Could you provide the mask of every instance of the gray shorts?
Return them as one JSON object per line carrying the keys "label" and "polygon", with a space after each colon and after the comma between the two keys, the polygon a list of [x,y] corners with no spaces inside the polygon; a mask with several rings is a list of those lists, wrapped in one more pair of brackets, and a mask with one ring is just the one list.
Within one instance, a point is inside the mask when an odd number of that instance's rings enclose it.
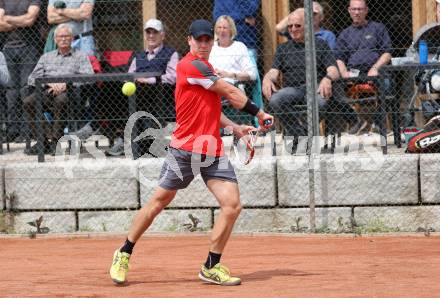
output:
{"label": "gray shorts", "polygon": [[213,157],[177,149],[170,147],[165,161],[162,167],[159,180],[159,186],[166,189],[173,190],[182,189],[187,187],[196,175],[200,174],[206,184],[209,179],[216,179],[229,181],[237,183],[237,180],[234,169],[226,155],[219,157]]}

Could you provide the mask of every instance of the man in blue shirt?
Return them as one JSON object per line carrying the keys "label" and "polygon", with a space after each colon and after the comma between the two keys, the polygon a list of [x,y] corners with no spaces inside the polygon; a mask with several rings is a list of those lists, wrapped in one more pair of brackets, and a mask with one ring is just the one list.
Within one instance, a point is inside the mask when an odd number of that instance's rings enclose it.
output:
{"label": "man in blue shirt", "polygon": [[358,69],[360,74],[364,74],[370,76],[377,76],[379,67],[389,63],[391,59],[391,41],[387,29],[383,24],[367,20],[368,9],[365,0],[350,0],[348,11],[352,20],[352,25],[342,31],[339,35],[337,39],[335,54],[340,72],[342,77],[346,78],[350,77],[350,69]]}

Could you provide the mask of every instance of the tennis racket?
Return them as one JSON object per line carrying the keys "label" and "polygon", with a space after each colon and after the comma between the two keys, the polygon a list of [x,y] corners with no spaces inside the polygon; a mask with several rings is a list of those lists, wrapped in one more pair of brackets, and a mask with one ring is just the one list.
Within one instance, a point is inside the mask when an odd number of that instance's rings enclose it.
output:
{"label": "tennis racket", "polygon": [[[255,148],[257,141],[258,137],[262,131],[259,127],[256,131],[249,131],[247,138],[245,137],[238,139],[234,139],[234,147],[233,145],[235,155],[238,160],[241,164],[245,165],[249,164],[252,160],[255,154]],[[270,120],[265,120],[264,123],[265,126],[270,126],[273,122]]]}

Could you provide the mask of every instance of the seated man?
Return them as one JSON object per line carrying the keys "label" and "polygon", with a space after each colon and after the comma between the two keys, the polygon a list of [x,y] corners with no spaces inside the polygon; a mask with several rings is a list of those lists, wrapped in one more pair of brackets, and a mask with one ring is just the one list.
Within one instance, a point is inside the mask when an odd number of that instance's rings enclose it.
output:
{"label": "seated man", "polygon": [[[352,20],[352,25],[342,31],[339,35],[337,39],[335,54],[340,72],[343,78],[360,75],[377,76],[379,67],[389,63],[391,59],[391,41],[387,29],[383,24],[367,20],[368,9],[365,0],[350,0],[348,11]],[[350,129],[350,133],[356,133],[362,125],[362,122],[357,122],[355,126]]]}
{"label": "seated man", "polygon": [[[165,33],[164,27],[161,21],[156,19],[149,19],[144,26],[144,31],[146,43],[146,50],[134,54],[134,58],[128,70],[129,73],[158,72],[162,74],[159,79],[155,77],[146,77],[136,78],[139,87],[137,97],[137,109],[146,111],[153,114],[163,125],[168,119],[173,118],[175,107],[174,109],[173,92],[176,79],[176,68],[179,58],[178,53],[172,48],[164,45]],[[106,154],[110,156],[118,156],[124,153],[123,131],[124,127],[119,125],[115,128],[116,132],[116,138],[113,147],[106,151]],[[150,124],[146,123],[143,128],[144,129]]]}
{"label": "seated man", "polygon": [[[324,19],[324,10],[322,6],[319,2],[313,1],[313,26],[315,37],[319,38],[327,42],[328,46],[334,51],[336,44],[336,37],[334,33],[322,27],[321,28],[321,23]],[[275,28],[277,32],[283,36],[287,37],[288,39],[292,39],[287,29],[288,17],[284,17],[279,23],[278,22]]]}
{"label": "seated man", "polygon": [[[307,124],[295,112],[296,106],[306,104],[306,67],[304,35],[304,8],[297,9],[288,16],[288,29],[292,39],[278,46],[275,55],[272,68],[265,75],[263,81],[263,94],[269,101],[269,106],[277,116],[284,129],[285,136],[294,136],[294,141],[289,146],[288,150],[294,152],[296,148],[298,137],[307,135]],[[348,121],[353,121],[353,112],[347,103],[341,101],[341,97],[333,95],[332,85],[333,81],[339,78],[338,70],[336,65],[336,61],[326,42],[317,38],[315,39],[316,51],[316,58],[317,74],[319,83],[318,90],[319,103],[320,109],[326,108],[330,102],[338,111],[343,112],[343,117]],[[275,85],[281,73],[283,77],[283,87],[278,91]]]}
{"label": "seated man", "polygon": [[[90,62],[85,53],[72,49],[71,44],[73,37],[71,26],[67,24],[62,24],[57,27],[54,36],[58,49],[47,53],[41,56],[36,66],[28,79],[28,85],[34,88],[36,77],[51,76],[74,74],[92,74],[93,70]],[[51,83],[43,86],[44,90],[42,96],[43,111],[47,112],[46,120],[51,124],[51,128],[45,129],[44,153],[55,153],[56,144],[58,140],[63,134],[63,121],[68,101],[67,84],[61,83]],[[23,108],[30,123],[32,131],[36,136],[36,127],[35,123],[36,117],[36,93],[33,93],[23,99]],[[29,155],[34,155],[38,154],[38,144],[36,144],[24,152]]]}

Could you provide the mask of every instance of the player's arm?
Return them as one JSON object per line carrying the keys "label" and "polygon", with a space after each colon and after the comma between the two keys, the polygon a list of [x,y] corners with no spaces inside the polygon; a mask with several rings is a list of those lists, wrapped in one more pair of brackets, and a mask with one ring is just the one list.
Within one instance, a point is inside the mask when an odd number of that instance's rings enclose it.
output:
{"label": "player's arm", "polygon": [[27,27],[32,26],[35,22],[37,18],[40,11],[40,7],[36,5],[30,5],[26,13],[22,15],[16,16],[5,15],[3,18],[6,22],[14,27]]}
{"label": "player's arm", "polygon": [[264,124],[266,120],[270,120],[270,123],[273,123],[273,117],[257,107],[251,100],[247,98],[245,94],[239,89],[231,84],[222,79],[217,79],[209,88],[209,90],[214,92],[221,96],[225,97],[230,102],[233,107],[258,118],[260,124],[265,127],[270,127],[271,125]]}

